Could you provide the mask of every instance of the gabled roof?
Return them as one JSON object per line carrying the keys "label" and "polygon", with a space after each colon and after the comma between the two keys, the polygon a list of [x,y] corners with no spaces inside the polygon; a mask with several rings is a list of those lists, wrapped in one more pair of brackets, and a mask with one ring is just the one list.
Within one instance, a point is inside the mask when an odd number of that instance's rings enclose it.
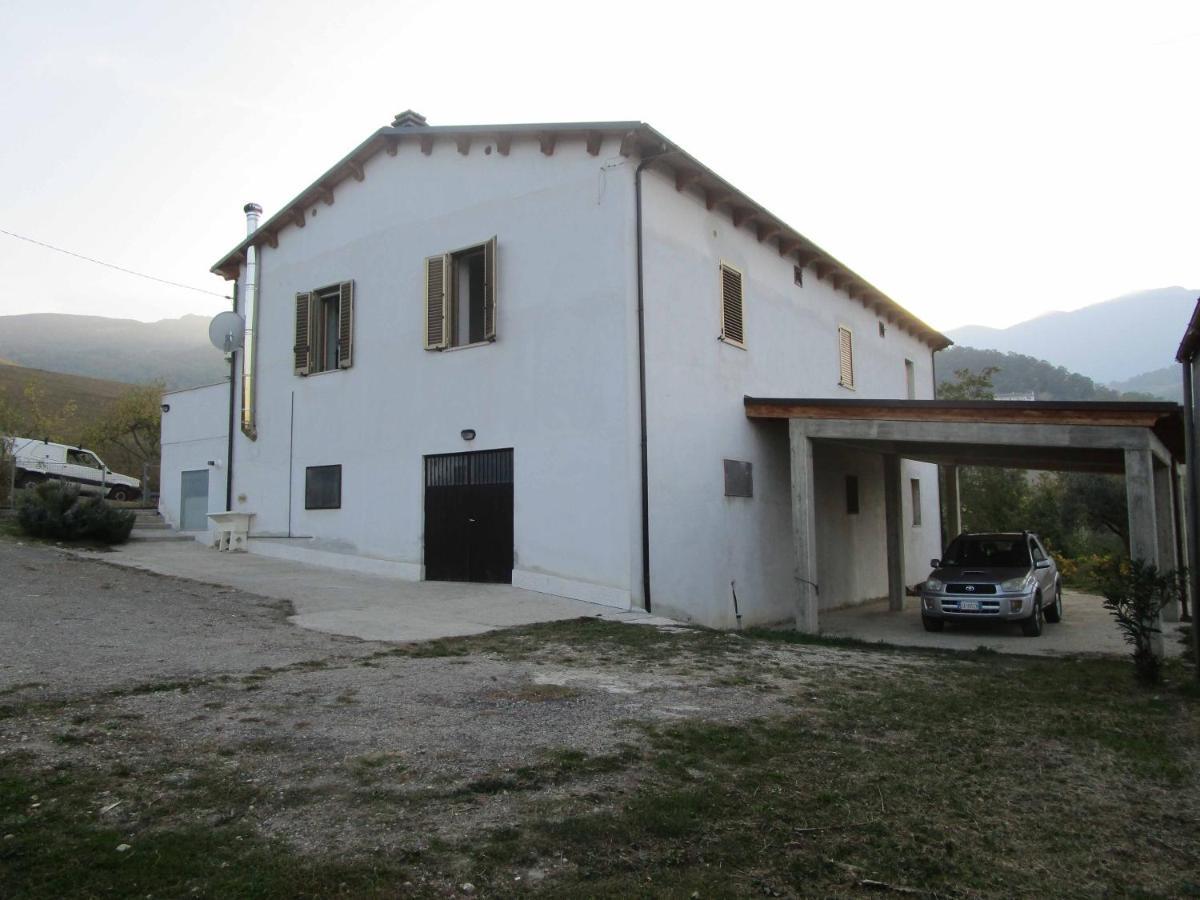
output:
{"label": "gabled roof", "polygon": [[760,242],[775,245],[781,257],[790,258],[901,330],[907,331],[936,350],[949,346],[952,342],[721,177],[646,123],[637,121],[446,126],[429,126],[411,112],[399,115],[394,126],[379,129],[214,264],[212,271],[230,280],[235,280],[250,245],[277,246],[279,233],[289,227],[305,227],[308,208],[319,201],[332,205],[336,186],[349,179],[365,180],[364,164],[382,151],[394,156],[401,142],[418,143],[423,154],[430,155],[436,146],[451,145],[461,154],[469,154],[472,144],[481,140],[494,144],[499,155],[507,156],[514,138],[537,138],[542,153],[551,156],[560,140],[585,140],[587,152],[597,156],[604,138],[620,137],[622,156],[653,160],[649,165],[673,176],[676,189],[700,196],[709,210],[722,210],[729,215],[735,227],[748,229]]}

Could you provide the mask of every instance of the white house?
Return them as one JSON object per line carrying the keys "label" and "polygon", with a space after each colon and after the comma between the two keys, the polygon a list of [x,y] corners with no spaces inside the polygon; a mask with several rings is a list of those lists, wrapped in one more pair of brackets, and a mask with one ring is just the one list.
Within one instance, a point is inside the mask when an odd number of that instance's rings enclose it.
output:
{"label": "white house", "polygon": [[[247,350],[235,355],[237,428],[227,466],[232,510],[253,513],[251,551],[422,579],[487,580],[719,626],[735,623],[735,599],[744,624],[776,622],[795,616],[797,582],[787,424],[747,418],[745,397],[932,399],[932,353],[950,342],[650,127],[638,122],[433,127],[407,112],[372,135],[260,226],[251,205],[249,235],[213,267],[237,285],[237,311],[247,316]],[[883,464],[878,455],[822,445],[815,460],[821,609],[887,596]],[[905,582],[921,581],[941,547],[936,466],[904,462]],[[180,444],[164,444],[163,507],[175,522],[184,471],[193,471],[227,432],[229,385],[206,388],[207,449],[184,463],[172,461]],[[163,435],[186,400],[186,393],[168,396]]]}

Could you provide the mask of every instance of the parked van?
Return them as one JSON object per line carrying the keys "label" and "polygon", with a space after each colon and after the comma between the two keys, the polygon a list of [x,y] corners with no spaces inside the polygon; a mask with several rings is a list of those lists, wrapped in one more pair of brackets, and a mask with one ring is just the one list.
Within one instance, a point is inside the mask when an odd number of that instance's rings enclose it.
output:
{"label": "parked van", "polygon": [[82,492],[102,496],[118,501],[138,499],[141,495],[141,483],[139,479],[112,472],[95,453],[87,449],[40,440],[17,437],[4,437],[5,454],[12,457],[15,467],[15,484],[17,488],[31,488],[46,480],[57,480],[77,484]]}

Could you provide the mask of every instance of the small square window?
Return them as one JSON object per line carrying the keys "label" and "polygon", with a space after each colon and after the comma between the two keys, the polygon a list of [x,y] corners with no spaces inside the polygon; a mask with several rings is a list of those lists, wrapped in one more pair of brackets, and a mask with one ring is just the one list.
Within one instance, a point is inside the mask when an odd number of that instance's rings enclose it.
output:
{"label": "small square window", "polygon": [[313,466],[306,468],[305,494],[305,509],[341,509],[341,465]]}
{"label": "small square window", "polygon": [[848,515],[856,515],[860,512],[859,501],[859,481],[857,476],[849,475],[845,479],[846,489],[846,510]]}
{"label": "small square window", "polygon": [[725,486],[725,497],[744,497],[748,498],[753,496],[752,464],[750,462],[725,459],[724,464]]}

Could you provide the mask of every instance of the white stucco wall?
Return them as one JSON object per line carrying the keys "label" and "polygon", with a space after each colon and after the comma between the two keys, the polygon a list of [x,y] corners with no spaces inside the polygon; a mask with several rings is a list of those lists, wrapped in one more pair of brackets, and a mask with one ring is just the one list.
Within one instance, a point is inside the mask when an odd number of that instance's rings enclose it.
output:
{"label": "white stucco wall", "polygon": [[[755,423],[745,418],[743,396],[788,397],[906,398],[905,358],[915,363],[917,399],[932,399],[932,358],[928,346],[893,327],[880,337],[877,316],[807,270],[803,287],[794,285],[793,261],[780,257],[773,243],[760,244],[748,228],[735,229],[725,211],[707,212],[700,196],[676,191],[673,180],[649,170],[645,175],[645,278],[651,503],[652,598],[654,611],[715,625],[733,625],[731,582],[735,583],[744,623],[780,621],[793,616],[794,574],[787,433],[785,423]],[[833,450],[818,455],[818,561],[822,608],[886,595],[885,546],[882,521],[882,468],[878,460]],[[921,565],[939,552],[936,466],[904,463],[906,584],[925,578]],[[721,324],[719,265],[723,260],[743,271],[746,350],[718,341]],[[754,467],[754,498],[741,501],[724,497],[722,459],[750,460]],[[855,337],[856,390],[838,386],[838,326],[850,327]],[[844,475],[849,467],[860,474],[863,510],[853,524],[844,516]],[[911,528],[908,478],[922,478],[923,525]]]}
{"label": "white stucco wall", "polygon": [[[611,141],[593,158],[581,142],[562,140],[552,156],[542,155],[536,140],[516,140],[505,157],[477,141],[465,157],[444,141],[425,157],[415,142],[403,142],[395,158],[381,153],[366,165],[364,182],[347,181],[337,188],[334,204],[312,206],[305,228],[288,227],[276,247],[261,250],[257,359],[257,441],[235,436],[234,509],[256,513],[254,531],[261,535],[312,536],[312,547],[402,563],[409,577],[422,577],[423,459],[426,454],[514,448],[515,584],[624,605],[640,586],[637,541],[636,356],[630,351],[636,332],[633,287],[631,166]],[[423,350],[425,257],[479,243],[497,235],[497,342],[438,353]],[[294,294],[349,279],[356,283],[354,367],[304,378],[292,375]],[[329,463],[343,465],[341,510],[304,510],[305,468]],[[459,434],[468,427],[478,434],[469,444]]]}
{"label": "white stucco wall", "polygon": [[193,470],[209,470],[209,513],[225,510],[226,491],[227,429],[229,394],[228,382],[202,387],[165,393],[161,401],[170,408],[161,417],[161,460],[159,510],[164,519],[173,527],[179,527],[180,521],[181,472]]}

